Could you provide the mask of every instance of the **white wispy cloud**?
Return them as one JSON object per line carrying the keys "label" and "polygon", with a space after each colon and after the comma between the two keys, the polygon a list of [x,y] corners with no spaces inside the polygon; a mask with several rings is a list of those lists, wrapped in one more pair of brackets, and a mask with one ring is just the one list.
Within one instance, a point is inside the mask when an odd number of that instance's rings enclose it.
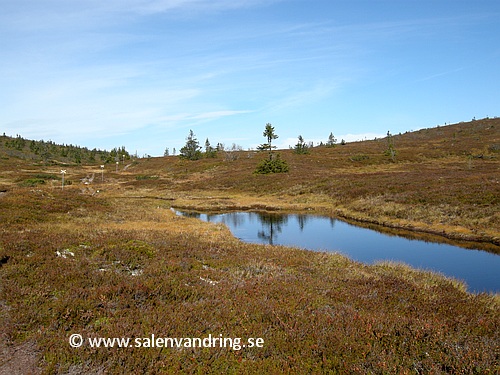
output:
{"label": "white wispy cloud", "polygon": [[[117,10],[123,10],[123,3],[125,3],[125,8],[134,11],[142,13],[162,13],[176,10],[187,11],[193,13],[221,11],[252,7],[271,4],[279,0],[130,0],[126,1],[111,1],[112,9]],[[108,10],[110,5],[108,4]]]}
{"label": "white wispy cloud", "polygon": [[465,69],[462,67],[459,68],[457,68],[446,71],[433,74],[432,74],[416,80],[413,82],[422,82],[434,79],[440,77],[459,72]]}
{"label": "white wispy cloud", "polygon": [[226,110],[224,111],[217,111],[207,112],[195,115],[189,118],[194,119],[217,119],[223,117],[236,115],[241,114],[250,113],[254,111],[246,110]]}
{"label": "white wispy cloud", "polygon": [[108,0],[104,1],[98,0],[81,0],[77,1],[57,0],[46,0],[42,2],[37,0],[5,0],[2,4],[2,12],[0,16],[4,28],[19,30],[49,29],[68,28],[72,29],[83,26],[87,29],[112,21],[113,23],[129,21],[129,19],[115,18],[121,15],[125,17],[129,15],[147,16],[154,14],[175,12],[175,16],[191,17],[198,16],[202,14],[263,6],[268,6],[274,3],[287,0]]}
{"label": "white wispy cloud", "polygon": [[290,90],[292,93],[276,99],[271,102],[266,109],[267,112],[281,111],[288,108],[294,108],[301,107],[310,103],[316,102],[330,95],[339,86],[334,83],[327,84],[323,83],[319,83],[298,92],[296,88]]}

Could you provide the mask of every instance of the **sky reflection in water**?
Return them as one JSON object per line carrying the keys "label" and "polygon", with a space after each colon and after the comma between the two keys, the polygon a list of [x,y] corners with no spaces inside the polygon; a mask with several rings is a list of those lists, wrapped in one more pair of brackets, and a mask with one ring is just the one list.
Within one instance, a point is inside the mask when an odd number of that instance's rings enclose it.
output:
{"label": "sky reflection in water", "polygon": [[205,221],[227,224],[234,236],[246,242],[254,243],[293,246],[311,250],[339,252],[354,260],[370,264],[382,260],[390,260],[403,262],[416,268],[436,271],[466,281],[469,291],[478,292],[488,291],[500,292],[500,256],[485,251],[465,249],[447,244],[434,243],[383,234],[374,230],[358,227],[336,219],[309,215],[287,215],[251,212],[232,212],[234,213],[217,214],[181,213],[184,215],[193,216]]}

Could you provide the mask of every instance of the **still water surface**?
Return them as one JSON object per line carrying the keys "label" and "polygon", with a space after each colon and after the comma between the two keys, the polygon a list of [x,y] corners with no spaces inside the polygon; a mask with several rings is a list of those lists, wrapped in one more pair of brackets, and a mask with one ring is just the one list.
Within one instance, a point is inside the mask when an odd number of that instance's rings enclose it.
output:
{"label": "still water surface", "polygon": [[228,226],[234,236],[245,242],[291,246],[318,251],[327,251],[341,253],[354,260],[369,264],[384,260],[403,262],[415,268],[436,271],[466,282],[469,292],[500,292],[500,256],[485,251],[466,249],[450,245],[411,239],[387,234],[349,224],[338,219],[309,215],[285,215],[270,213],[246,212],[236,212],[220,214],[208,214],[177,212],[181,215],[195,217],[205,221],[223,223]]}

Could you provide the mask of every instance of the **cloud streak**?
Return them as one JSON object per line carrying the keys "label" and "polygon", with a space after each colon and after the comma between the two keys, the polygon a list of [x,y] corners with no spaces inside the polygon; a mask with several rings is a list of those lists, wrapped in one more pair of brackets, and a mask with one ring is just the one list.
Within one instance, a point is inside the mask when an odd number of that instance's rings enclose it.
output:
{"label": "cloud streak", "polygon": [[193,17],[198,17],[203,14],[238,10],[271,5],[286,0],[109,0],[105,1],[93,0],[68,1],[64,0],[46,0],[42,2],[35,0],[5,0],[2,4],[3,10],[0,16],[4,28],[18,30],[26,30],[42,29],[55,30],[60,28],[71,29],[85,27],[86,29],[96,27],[112,20],[113,23],[130,21],[126,15],[136,15],[140,17],[161,14],[175,13],[174,16]]}
{"label": "cloud streak", "polygon": [[451,74],[453,74],[461,71],[465,69],[462,67],[459,68],[453,69],[447,71],[434,74],[424,77],[420,79],[415,80],[415,82],[422,82],[430,80],[444,76]]}

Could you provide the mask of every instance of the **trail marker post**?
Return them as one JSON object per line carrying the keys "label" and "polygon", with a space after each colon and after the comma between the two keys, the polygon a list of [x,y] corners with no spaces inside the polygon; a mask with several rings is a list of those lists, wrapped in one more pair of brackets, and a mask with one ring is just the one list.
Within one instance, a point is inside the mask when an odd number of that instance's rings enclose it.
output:
{"label": "trail marker post", "polygon": [[64,179],[66,172],[66,170],[61,170],[62,178],[62,189],[64,189]]}

